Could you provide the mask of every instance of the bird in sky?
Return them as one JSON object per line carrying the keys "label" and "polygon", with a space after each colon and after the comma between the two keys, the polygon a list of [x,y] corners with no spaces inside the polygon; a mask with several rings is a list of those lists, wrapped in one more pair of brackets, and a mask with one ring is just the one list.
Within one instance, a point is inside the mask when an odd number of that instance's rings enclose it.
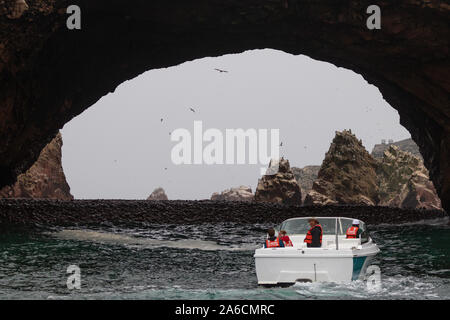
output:
{"label": "bird in sky", "polygon": [[192,108],[188,108],[194,113],[196,113],[196,111]]}
{"label": "bird in sky", "polygon": [[226,70],[216,68],[213,70],[215,70],[221,73],[228,73],[228,71]]}
{"label": "bird in sky", "polygon": [[163,122],[163,118],[161,118],[160,121]]}
{"label": "bird in sky", "polygon": [[283,142],[281,142],[279,146],[282,147],[283,146]]}

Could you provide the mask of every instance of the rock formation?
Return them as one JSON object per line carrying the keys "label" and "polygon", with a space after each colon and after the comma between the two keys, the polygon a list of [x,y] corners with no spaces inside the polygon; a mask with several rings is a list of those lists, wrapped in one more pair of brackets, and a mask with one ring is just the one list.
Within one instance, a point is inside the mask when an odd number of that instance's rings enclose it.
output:
{"label": "rock formation", "polygon": [[202,2],[194,1],[86,1],[76,1],[82,8],[81,32],[66,27],[68,2],[64,0],[27,0],[28,10],[9,10],[24,1],[1,0],[0,8],[0,187],[11,184],[36,161],[40,152],[63,125],[120,84],[148,70],[168,67],[207,56],[218,56],[260,48],[273,48],[297,55],[302,54],[321,61],[326,61],[361,74],[366,81],[378,87],[386,101],[399,112],[401,124],[410,131],[412,137],[419,147],[445,208],[450,209],[450,110],[448,106],[450,87],[449,80],[450,62],[448,49],[450,9],[448,1],[410,0],[386,1],[378,3],[382,13],[382,30],[367,29],[367,9],[371,2],[350,0],[334,1],[326,0],[252,1],[222,0]]}
{"label": "rock formation", "polygon": [[390,142],[386,143],[386,142],[380,144],[376,144],[372,150],[371,154],[374,158],[379,159],[383,158],[384,152],[392,145],[397,146],[400,150],[408,152],[417,157],[422,159],[422,154],[421,156],[419,148],[417,145],[412,139],[406,139],[396,142]]}
{"label": "rock formation", "polygon": [[211,199],[211,200],[218,201],[252,201],[254,200],[254,196],[250,187],[244,186],[239,186],[241,187],[228,189],[220,193],[216,192],[212,194]]}
{"label": "rock formation", "polygon": [[6,15],[7,18],[12,19],[16,19],[20,18],[25,11],[28,10],[29,7],[25,0],[0,0],[0,15]]}
{"label": "rock formation", "polygon": [[[442,205],[440,200],[436,193],[433,183],[429,180],[428,171],[426,174],[420,171],[415,171],[411,177],[405,185],[401,192],[397,197],[400,204],[398,207],[410,209],[429,209],[427,210],[435,209],[442,210]],[[393,202],[395,203],[395,199]]]}
{"label": "rock formation", "polygon": [[70,200],[74,198],[70,193],[70,188],[66,180],[61,161],[62,157],[61,147],[63,143],[61,134],[59,133],[41,152],[37,161],[26,173],[19,175],[17,181],[14,185],[5,187],[0,190],[0,198],[45,198],[65,200]]}
{"label": "rock formation", "polygon": [[266,174],[259,180],[255,194],[255,200],[259,202],[269,202],[289,204],[296,204],[300,205],[302,202],[301,190],[290,168],[290,165],[288,160],[281,158],[278,162],[271,161],[268,170],[269,172],[278,165],[278,171],[273,174]]}
{"label": "rock formation", "polygon": [[377,166],[376,162],[373,158],[366,150],[362,144],[350,130],[345,130],[342,132],[337,132],[332,142],[319,171],[317,180],[313,184],[312,189],[305,198],[305,205],[324,204],[348,204],[375,205],[379,202],[378,193],[376,171]]}
{"label": "rock formation", "polygon": [[375,159],[367,153],[361,142],[349,131],[337,132],[319,171],[317,180],[313,184],[312,189],[307,195],[304,201],[305,205],[360,204],[385,206],[416,209],[442,209],[440,200],[432,183],[429,179],[428,172],[423,163],[422,159],[408,152],[400,150],[399,145],[405,149],[415,150],[410,141],[403,140],[398,143],[383,144],[373,150],[376,155],[384,145],[388,147],[384,150],[382,159]]}
{"label": "rock formation", "polygon": [[148,200],[168,200],[168,198],[166,194],[164,189],[160,187],[154,190],[147,199]]}
{"label": "rock formation", "polygon": [[422,160],[408,152],[403,151],[394,145],[390,145],[388,149],[384,151],[383,157],[379,162],[377,169],[378,184],[380,199],[380,205],[406,208],[441,209],[441,203],[439,198],[436,193],[433,183],[429,180],[428,171],[424,166]]}
{"label": "rock formation", "polygon": [[306,166],[303,168],[292,167],[291,169],[301,189],[302,196],[302,200],[303,202],[306,196],[312,189],[313,184],[316,179],[317,179],[318,173],[320,169],[320,166],[310,165],[312,166]]}

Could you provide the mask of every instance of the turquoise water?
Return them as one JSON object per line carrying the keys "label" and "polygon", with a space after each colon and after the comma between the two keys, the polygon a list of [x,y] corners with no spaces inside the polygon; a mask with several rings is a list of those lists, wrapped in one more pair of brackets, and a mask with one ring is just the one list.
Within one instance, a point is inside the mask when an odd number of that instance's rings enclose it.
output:
{"label": "turquoise water", "polygon": [[[262,244],[268,225],[208,224],[183,226],[169,225],[152,225],[137,229],[106,228],[98,229],[87,228],[40,230],[2,230],[0,237],[0,299],[233,299],[450,299],[450,228],[447,219],[420,224],[370,227],[371,235],[382,251],[373,262],[381,268],[381,290],[369,290],[365,281],[355,281],[349,284],[321,283],[297,284],[288,288],[261,288],[257,286],[253,255],[254,249]],[[81,273],[81,289],[68,290],[66,283],[68,275],[66,271],[69,265],[78,265]]]}

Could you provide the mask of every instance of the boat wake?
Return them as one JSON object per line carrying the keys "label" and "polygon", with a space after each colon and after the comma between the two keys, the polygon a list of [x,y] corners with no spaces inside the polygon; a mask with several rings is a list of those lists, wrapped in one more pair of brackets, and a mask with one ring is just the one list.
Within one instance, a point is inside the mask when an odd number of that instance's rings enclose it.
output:
{"label": "boat wake", "polygon": [[66,240],[87,241],[104,244],[119,245],[123,245],[129,247],[145,249],[150,249],[166,247],[167,248],[184,249],[191,250],[195,249],[207,251],[216,251],[220,250],[227,251],[244,251],[253,250],[257,247],[253,245],[245,246],[228,246],[220,245],[213,241],[200,240],[194,239],[168,240],[161,240],[141,237],[137,237],[118,233],[88,230],[66,229],[48,234],[61,240]]}
{"label": "boat wake", "polygon": [[319,282],[313,283],[296,283],[293,287],[300,297],[298,298],[313,299],[388,299],[441,299],[445,297],[445,293],[443,293],[441,287],[445,287],[449,285],[448,281],[442,284],[442,279],[432,277],[420,278],[409,276],[391,276],[384,277],[380,287],[376,289],[372,288],[364,281],[359,280],[346,283]]}

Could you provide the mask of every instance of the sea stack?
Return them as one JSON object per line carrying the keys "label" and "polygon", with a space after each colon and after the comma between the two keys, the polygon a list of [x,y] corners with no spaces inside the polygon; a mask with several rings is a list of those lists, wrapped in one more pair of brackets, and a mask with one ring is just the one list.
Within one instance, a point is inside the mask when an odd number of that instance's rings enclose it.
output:
{"label": "sea stack", "polygon": [[160,187],[158,187],[153,191],[147,199],[148,200],[157,200],[155,201],[164,200],[168,200],[168,198],[166,194],[164,189]]}
{"label": "sea stack", "polygon": [[375,205],[379,202],[376,171],[377,165],[375,160],[367,151],[360,140],[349,130],[336,133],[319,171],[317,180],[313,184],[312,189],[305,198],[305,205],[353,204],[358,205]]}
{"label": "sea stack", "polygon": [[[289,160],[282,158],[279,160],[270,162],[268,171],[272,174],[266,174],[259,180],[255,195],[255,201],[262,202],[269,202],[289,204],[297,205],[301,205],[302,201],[301,190],[290,167]],[[278,168],[277,172],[270,172],[272,169],[277,167],[278,164]]]}

